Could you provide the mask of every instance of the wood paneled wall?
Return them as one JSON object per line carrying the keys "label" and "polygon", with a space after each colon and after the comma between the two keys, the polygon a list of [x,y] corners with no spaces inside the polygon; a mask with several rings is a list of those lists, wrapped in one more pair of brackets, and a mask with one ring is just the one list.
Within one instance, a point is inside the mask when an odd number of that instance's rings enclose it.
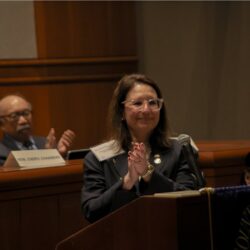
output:
{"label": "wood paneled wall", "polygon": [[0,84],[1,96],[9,93],[18,92],[22,93],[33,105],[34,134],[46,136],[52,126],[56,129],[57,137],[67,128],[73,129],[78,134],[74,148],[82,148],[91,146],[98,143],[104,139],[106,134],[106,116],[109,103],[116,82],[122,75],[136,71],[137,67],[134,6],[133,2],[74,2],[66,1],[60,2],[34,1],[38,57],[33,60],[8,60],[0,61]]}
{"label": "wood paneled wall", "polygon": [[82,57],[101,57],[112,56],[135,55],[136,51],[136,37],[135,10],[133,2],[119,1],[68,1],[34,1],[35,8],[37,36],[38,54],[40,58]]}

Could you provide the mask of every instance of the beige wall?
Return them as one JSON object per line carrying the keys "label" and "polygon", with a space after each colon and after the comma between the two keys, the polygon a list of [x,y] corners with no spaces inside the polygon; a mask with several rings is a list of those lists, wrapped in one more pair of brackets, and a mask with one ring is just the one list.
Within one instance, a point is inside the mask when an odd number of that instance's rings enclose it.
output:
{"label": "beige wall", "polygon": [[34,16],[33,1],[0,1],[0,35],[1,39],[0,44],[0,59],[7,59],[36,58],[37,54],[36,47],[36,39],[34,21]]}
{"label": "beige wall", "polygon": [[137,2],[138,38],[139,70],[147,74],[158,82],[162,88],[168,109],[172,127],[177,133],[189,133],[196,139],[250,139],[249,117],[250,103],[250,10],[250,2],[222,2],[216,3],[204,2]]}

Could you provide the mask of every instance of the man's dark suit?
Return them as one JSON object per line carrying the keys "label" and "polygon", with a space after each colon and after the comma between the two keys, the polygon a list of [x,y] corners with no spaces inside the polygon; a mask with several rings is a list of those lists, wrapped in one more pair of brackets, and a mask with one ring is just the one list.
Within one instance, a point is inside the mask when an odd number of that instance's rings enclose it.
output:
{"label": "man's dark suit", "polygon": [[[4,135],[2,140],[0,143],[0,166],[2,166],[6,160],[10,152],[10,151],[15,150],[19,150],[19,149],[15,143],[15,141],[11,136],[5,135]],[[37,148],[39,149],[43,149],[45,145],[46,141],[46,139],[45,137],[41,137],[33,136],[33,139]]]}

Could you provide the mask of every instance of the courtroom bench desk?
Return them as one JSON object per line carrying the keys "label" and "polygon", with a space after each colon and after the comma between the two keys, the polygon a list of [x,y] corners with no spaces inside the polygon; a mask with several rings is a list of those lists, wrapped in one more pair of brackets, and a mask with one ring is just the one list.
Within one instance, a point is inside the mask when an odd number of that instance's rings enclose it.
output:
{"label": "courtroom bench desk", "polygon": [[0,171],[0,250],[46,250],[55,249],[56,243],[88,224],[84,219],[80,210],[80,191],[82,186],[83,160],[68,161],[65,166],[20,170],[16,169],[5,171],[2,167]]}
{"label": "courtroom bench desk", "polygon": [[205,140],[207,141],[197,141],[196,143],[199,149],[199,158],[198,163],[200,167],[204,173],[207,184],[206,186],[214,187],[218,187],[240,185],[241,178],[245,165],[245,159],[246,155],[250,152],[250,140],[231,140],[211,141]]}
{"label": "courtroom bench desk", "polygon": [[[45,168],[41,168],[26,170],[18,170],[6,171],[0,169],[0,250],[47,250],[54,249],[57,243],[71,234],[86,226],[88,223],[84,220],[80,210],[80,191],[83,184],[83,160],[68,161],[66,166]],[[200,149],[199,158],[199,164],[205,174],[207,185],[212,187],[237,185],[244,167],[244,159],[246,155],[250,150],[250,141],[201,141],[196,143]]]}

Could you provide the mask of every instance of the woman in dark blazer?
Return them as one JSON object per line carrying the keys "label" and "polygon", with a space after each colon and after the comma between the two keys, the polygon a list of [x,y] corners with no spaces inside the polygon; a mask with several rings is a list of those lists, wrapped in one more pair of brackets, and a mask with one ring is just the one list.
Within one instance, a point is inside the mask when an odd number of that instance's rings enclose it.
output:
{"label": "woman in dark blazer", "polygon": [[160,89],[155,82],[144,75],[139,74],[125,75],[119,82],[115,90],[111,101],[109,119],[111,125],[110,132],[111,130],[110,140],[104,143],[91,148],[90,153],[85,157],[84,164],[84,185],[82,189],[82,199],[81,204],[84,215],[91,222],[98,220],[112,211],[143,195],[164,192],[193,189],[196,189],[196,179],[187,163],[182,151],[182,146],[176,141],[170,139],[169,128],[166,109]]}

